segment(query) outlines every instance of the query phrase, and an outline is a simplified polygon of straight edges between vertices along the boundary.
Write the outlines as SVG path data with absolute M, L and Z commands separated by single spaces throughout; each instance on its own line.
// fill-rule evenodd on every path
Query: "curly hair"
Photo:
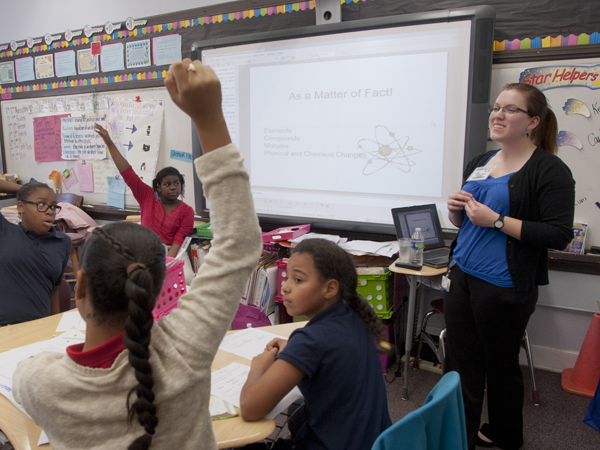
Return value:
M 340 294 L 340 298 L 346 301 L 349 306 L 358 314 L 372 334 L 376 337 L 379 342 L 385 341 L 385 332 L 383 324 L 369 303 L 360 296 L 357 291 L 358 277 L 356 268 L 349 254 L 333 242 L 322 239 L 307 239 L 298 244 L 293 250 L 293 254 L 305 254 L 311 256 L 316 270 L 323 280 L 329 280 L 334 279 L 338 281 Z
M 94 310 L 94 320 L 99 324 L 125 320 L 125 329 L 124 342 L 129 352 L 129 363 L 134 369 L 138 384 L 131 389 L 127 398 L 128 417 L 131 424 L 135 415 L 146 432 L 129 445 L 130 450 L 146 449 L 150 447 L 158 421 L 154 400 L 152 367 L 149 361 L 150 356 L 149 349 L 153 319 L 152 311 L 163 284 L 165 273 L 165 255 L 163 246 L 157 235 L 149 229 L 129 222 L 119 222 L 95 229 L 91 238 L 85 245 L 82 260 L 82 267 L 87 276 L 91 302 Z M 131 404 L 130 398 L 135 391 L 138 399 Z
M 158 194 L 160 185 L 165 177 L 170 175 L 178 177 L 181 185 L 181 195 L 183 199 L 185 191 L 185 180 L 183 176 L 176 168 L 170 166 L 162 169 L 158 172 L 152 182 L 152 187 L 155 193 Z

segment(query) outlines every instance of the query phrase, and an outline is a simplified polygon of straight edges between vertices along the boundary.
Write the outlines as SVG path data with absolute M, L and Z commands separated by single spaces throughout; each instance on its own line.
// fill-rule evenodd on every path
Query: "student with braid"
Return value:
M 165 270 L 165 255 L 160 238 L 150 229 L 126 222 L 110 224 L 96 230 L 85 246 L 81 269 L 77 274 L 77 306 L 87 325 L 85 343 L 68 347 L 67 354 L 41 353 L 21 363 L 14 374 L 13 394 L 15 398 L 46 432 L 54 449 L 217 449 L 209 411 L 211 363 L 235 313 L 245 284 L 259 257 L 263 246 L 242 155 L 231 142 L 222 113 L 220 84 L 213 70 L 197 61 L 184 60 L 173 64 L 168 73 L 165 83 L 173 101 L 192 118 L 197 130 L 204 155 L 194 162 L 211 208 L 211 228 L 214 234 L 211 250 L 187 294 L 179 298 L 178 307 L 157 322 L 153 322 L 152 309 L 163 285 Z
M 322 239 L 304 240 L 296 246 L 287 266 L 288 279 L 282 287 L 284 307 L 291 316 L 305 315 L 309 320 L 305 327 L 294 331 L 288 340 L 275 339 L 267 345 L 265 352 L 252 360 L 250 372 L 241 394 L 241 414 L 245 420 L 257 420 L 266 416 L 297 384 L 304 397 L 306 420 L 291 440 L 278 440 L 273 449 L 328 449 L 361 450 L 370 449 L 378 435 L 391 425 L 387 404 L 386 391 L 376 342 L 384 343 L 384 327 L 371 307 L 357 292 L 357 272 L 350 256 L 336 244 Z

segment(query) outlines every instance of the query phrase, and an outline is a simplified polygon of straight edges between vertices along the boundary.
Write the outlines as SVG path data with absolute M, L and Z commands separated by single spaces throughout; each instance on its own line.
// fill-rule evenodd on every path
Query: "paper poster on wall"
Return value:
M 20 82 L 30 81 L 35 79 L 35 74 L 34 70 L 33 57 L 27 57 L 15 60 L 16 64 L 16 71 L 17 81 Z
M 60 78 L 61 77 L 75 76 L 77 74 L 75 62 L 75 51 L 72 50 L 70 51 L 59 52 L 55 53 L 55 66 L 56 76 Z
M 101 61 L 101 68 L 102 72 L 120 71 L 124 69 L 124 47 L 122 43 L 107 45 L 102 46 Z
M 160 143 L 164 110 L 164 102 L 160 100 L 137 101 L 125 99 L 115 99 L 110 108 L 107 128 L 114 143 L 131 165 L 135 171 L 146 184 L 150 185 L 154 176 Z
M 0 63 L 0 85 L 3 84 L 15 83 L 15 76 L 14 61 L 4 62 Z
M 150 48 L 150 39 L 130 42 L 126 43 L 126 54 L 127 68 L 135 68 L 149 66 L 151 65 Z
M 158 66 L 163 65 L 170 65 L 176 60 L 182 60 L 181 43 L 181 35 L 176 34 L 167 36 L 153 38 L 153 64 Z
M 107 178 L 113 176 L 114 176 L 114 170 L 112 160 L 106 159 L 107 160 L 95 161 L 92 163 L 88 161 L 87 164 L 93 164 L 93 191 L 96 193 L 108 193 L 108 187 Z
M 32 127 L 29 127 L 27 122 L 30 113 L 28 104 L 19 106 L 7 106 L 3 111 L 2 117 L 4 132 L 5 151 L 10 161 L 15 161 L 24 160 L 28 158 L 31 159 L 31 153 L 33 149 L 33 145 L 31 138 L 33 132 Z
M 79 190 L 82 192 L 94 192 L 93 168 L 93 164 L 91 162 L 81 161 L 77 161 L 77 168 L 79 175 L 80 181 Z
M 35 161 L 39 162 L 58 161 L 62 161 L 61 134 L 61 118 L 71 117 L 67 114 L 65 115 L 58 115 L 33 118 L 34 144 L 34 149 Z
M 99 72 L 98 59 L 98 55 L 92 55 L 91 49 L 77 50 L 77 59 L 78 73 L 83 74 L 94 73 Z
M 125 205 L 125 181 L 121 178 L 111 177 L 107 177 L 108 192 L 107 201 L 107 205 L 123 209 Z
M 54 71 L 54 63 L 52 53 L 47 55 L 37 56 L 35 58 L 35 69 L 36 79 L 41 79 L 53 77 L 55 76 Z
M 73 168 L 63 170 L 61 174 L 61 180 L 66 189 L 71 189 L 78 181 L 76 171 L 74 167 L 71 167 Z
M 84 116 L 80 117 L 71 117 L 61 119 L 61 128 L 62 158 L 67 160 L 86 159 L 98 160 L 106 158 L 106 148 L 102 139 L 94 130 L 94 124 L 97 122 L 105 126 L 105 119 L 100 117 L 90 116 Z

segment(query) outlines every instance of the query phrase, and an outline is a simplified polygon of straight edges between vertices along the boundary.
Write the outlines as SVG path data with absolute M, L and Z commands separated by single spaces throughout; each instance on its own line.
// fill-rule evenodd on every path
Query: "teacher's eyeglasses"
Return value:
M 505 113 L 513 115 L 517 113 L 518 112 L 522 112 L 527 114 L 533 117 L 533 116 L 529 111 L 519 108 L 515 106 L 506 106 L 490 105 L 488 108 L 488 113 L 490 114 L 493 112 L 497 113 L 501 110 Z
M 33 204 L 37 206 L 37 210 L 40 212 L 45 212 L 49 209 L 55 214 L 61 211 L 61 207 L 57 205 L 49 205 L 43 202 L 36 202 L 25 200 L 21 201 L 24 203 Z

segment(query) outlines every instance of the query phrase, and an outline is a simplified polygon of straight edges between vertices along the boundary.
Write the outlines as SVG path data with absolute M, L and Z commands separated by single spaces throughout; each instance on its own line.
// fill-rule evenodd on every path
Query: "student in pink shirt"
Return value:
M 173 167 L 166 167 L 160 170 L 152 182 L 152 188 L 143 182 L 117 148 L 111 139 L 107 130 L 96 122 L 95 130 L 103 139 L 117 168 L 139 204 L 141 212 L 141 223 L 155 232 L 167 248 L 167 256 L 176 257 L 186 235 L 190 234 L 193 228 L 194 218 L 194 210 L 179 198 L 184 195 L 185 180 L 178 170 Z M 187 282 L 191 282 L 194 273 L 186 253 L 184 257 L 185 265 L 185 274 Z

